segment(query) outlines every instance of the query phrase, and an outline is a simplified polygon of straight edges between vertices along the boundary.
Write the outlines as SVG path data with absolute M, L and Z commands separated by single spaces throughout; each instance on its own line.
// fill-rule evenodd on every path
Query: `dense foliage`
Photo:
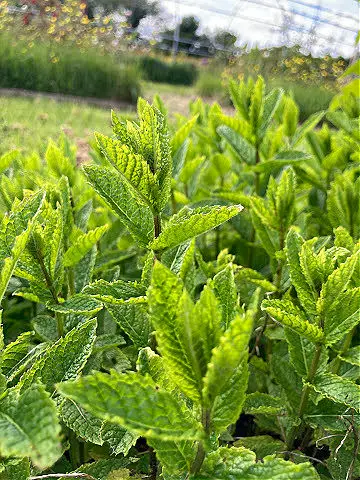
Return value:
M 142 70 L 144 78 L 151 81 L 166 83 L 177 85 L 192 85 L 196 80 L 198 73 L 196 66 L 190 63 L 168 62 L 149 56 L 140 57 L 140 66 Z
M 2 223 L 0 240 L 2 316 L 0 398 L 0 479 L 23 480 L 42 474 L 78 472 L 88 479 L 109 480 L 132 478 L 214 480 L 291 479 L 355 480 L 360 475 L 359 428 L 359 247 L 359 100 L 351 83 L 328 112 L 320 112 L 298 125 L 298 105 L 279 89 L 266 94 L 262 77 L 255 82 L 232 82 L 230 88 L 236 116 L 226 116 L 217 104 L 210 106 L 198 100 L 191 105 L 191 119 L 180 118 L 176 129 L 169 128 L 165 106 L 157 97 L 153 106 L 139 99 L 138 122 L 123 121 L 112 114 L 113 137 L 98 134 L 93 164 L 77 167 L 74 148 L 63 138 L 59 144 L 50 143 L 44 159 L 10 152 L 0 158 Z
M 94 49 L 89 49 L 85 52 L 71 45 L 60 45 L 48 43 L 20 41 L 5 34 L 0 34 L 0 88 L 21 88 L 35 91 L 68 94 L 126 101 L 135 101 L 140 91 L 139 75 L 136 67 L 125 57 L 120 60 L 110 55 L 104 56 Z

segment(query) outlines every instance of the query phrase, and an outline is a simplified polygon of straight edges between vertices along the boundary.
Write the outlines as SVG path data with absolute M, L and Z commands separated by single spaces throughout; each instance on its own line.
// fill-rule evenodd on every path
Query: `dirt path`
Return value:
M 6 97 L 41 98 L 52 100 L 59 102 L 66 102 L 82 104 L 91 105 L 106 109 L 113 108 L 117 110 L 134 110 L 135 108 L 133 104 L 126 102 L 121 102 L 109 99 L 101 99 L 93 97 L 83 97 L 71 95 L 55 93 L 40 92 L 20 89 L 10 89 L 0 88 L 0 97 L 2 96 Z
M 92 97 L 82 97 L 78 96 L 54 93 L 49 93 L 18 89 L 8 89 L 0 88 L 0 96 L 8 97 L 39 98 L 53 100 L 59 102 L 66 102 L 90 105 L 105 109 L 113 109 L 119 111 L 135 111 L 135 105 L 128 102 L 121 102 L 109 99 L 103 99 Z M 178 113 L 187 116 L 189 113 L 189 103 L 199 97 L 196 93 L 186 94 L 180 94 L 176 93 L 176 87 L 174 87 L 175 92 L 161 92 L 160 96 L 171 113 L 174 114 Z M 232 115 L 234 111 L 232 107 L 223 105 L 223 109 L 226 114 Z M 154 93 L 150 91 L 148 95 L 144 91 L 144 97 L 149 101 L 151 101 Z M 203 97 L 204 102 L 212 103 L 218 100 L 215 98 Z

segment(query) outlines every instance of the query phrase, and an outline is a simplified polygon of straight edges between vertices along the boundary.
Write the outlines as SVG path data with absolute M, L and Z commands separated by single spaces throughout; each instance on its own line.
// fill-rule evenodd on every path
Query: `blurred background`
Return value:
M 87 160 L 88 144 L 94 130 L 110 132 L 110 107 L 131 118 L 138 95 L 150 99 L 158 93 L 173 115 L 187 115 L 189 102 L 200 96 L 231 110 L 227 88 L 228 78 L 264 77 L 269 88 L 280 85 L 295 98 L 300 108 L 300 121 L 312 113 L 327 108 L 341 83 L 341 74 L 358 55 L 356 43 L 359 27 L 359 3 L 353 0 L 221 0 L 93 0 L 0 0 L 0 154 L 14 147 L 30 154 L 32 150 L 43 151 L 50 137 L 56 139 L 62 131 L 77 143 L 79 160 Z

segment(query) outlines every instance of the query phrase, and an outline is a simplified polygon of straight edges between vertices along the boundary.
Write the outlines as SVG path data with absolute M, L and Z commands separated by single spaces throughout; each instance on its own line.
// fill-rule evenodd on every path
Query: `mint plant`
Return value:
M 191 118 L 180 117 L 172 123 L 159 96 L 152 105 L 139 99 L 137 121 L 124 120 L 112 112 L 113 136 L 97 134 L 92 163 L 77 166 L 75 149 L 65 137 L 49 142 L 44 157 L 12 151 L 0 158 L 1 178 L 0 292 L 2 323 L 0 338 L 0 480 L 28 480 L 48 478 L 202 480 L 305 479 L 354 480 L 360 476 L 359 401 L 359 327 L 360 281 L 357 139 L 354 127 L 358 112 L 351 88 L 345 88 L 330 112 L 320 112 L 298 126 L 298 109 L 293 99 L 279 89 L 268 92 L 263 79 L 229 84 L 236 116 L 225 115 L 219 105 L 208 106 L 199 99 L 190 105 Z

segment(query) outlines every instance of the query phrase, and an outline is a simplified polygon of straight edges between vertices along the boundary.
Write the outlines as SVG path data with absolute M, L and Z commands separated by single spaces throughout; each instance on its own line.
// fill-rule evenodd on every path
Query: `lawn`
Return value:
M 23 98 L 1 97 L 0 126 L 1 141 L 0 146 L 0 154 L 15 148 L 28 153 L 35 151 L 43 153 L 50 138 L 56 140 L 62 131 L 78 144 L 80 150 L 86 148 L 89 141 L 93 136 L 93 132 L 97 130 L 106 133 L 110 133 L 110 108 L 103 108 L 82 104 L 76 104 L 68 102 L 59 102 L 46 98 L 37 97 L 33 98 Z
M 6 97 L 0 97 L 0 132 L 1 138 L 0 155 L 12 149 L 20 149 L 27 154 L 37 150 L 41 155 L 45 151 L 49 138 L 56 140 L 63 131 L 78 146 L 78 150 L 87 154 L 89 142 L 92 138 L 95 131 L 100 131 L 107 135 L 111 132 L 110 117 L 111 105 L 102 107 L 90 105 L 85 103 L 75 103 L 68 101 L 59 101 L 46 97 L 37 96 L 24 98 Z M 144 96 L 150 101 L 156 93 L 160 95 L 171 113 L 180 113 L 187 116 L 190 101 L 197 97 L 194 87 L 176 87 L 163 84 L 154 84 L 150 82 L 143 83 Z M 133 119 L 134 114 L 130 106 L 128 110 L 122 109 L 121 114 Z M 115 105 L 114 109 L 118 111 Z

